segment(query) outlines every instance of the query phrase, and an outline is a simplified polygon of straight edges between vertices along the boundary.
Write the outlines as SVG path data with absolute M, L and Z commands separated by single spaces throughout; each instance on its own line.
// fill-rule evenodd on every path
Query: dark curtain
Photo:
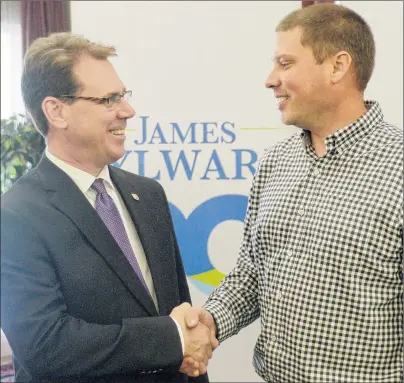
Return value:
M 324 0 L 320 0 L 318 1 L 302 1 L 302 7 L 306 7 L 314 4 L 321 3 L 333 3 L 336 1 Z
M 69 11 L 69 5 L 68 1 L 60 0 L 22 0 L 21 4 L 22 43 L 23 55 L 24 55 L 27 49 L 34 40 L 40 37 L 45 37 L 54 32 L 65 32 L 70 30 Z

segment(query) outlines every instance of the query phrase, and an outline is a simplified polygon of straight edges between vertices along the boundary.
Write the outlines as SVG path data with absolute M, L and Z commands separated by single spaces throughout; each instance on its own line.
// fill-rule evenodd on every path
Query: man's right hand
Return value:
M 212 315 L 201 306 L 188 307 L 188 308 L 185 314 L 185 321 L 188 328 L 190 329 L 194 328 L 200 324 L 202 324 L 208 327 L 210 331 L 210 343 L 213 351 L 219 346 L 219 342 L 216 338 L 217 331 L 215 322 Z M 190 356 L 186 356 L 180 368 L 180 371 L 190 376 L 197 376 L 201 374 L 206 373 L 207 368 L 207 364 L 200 362 L 199 363 L 194 359 Z
M 170 316 L 176 320 L 181 327 L 184 341 L 184 362 L 181 367 L 180 371 L 191 376 L 197 376 L 206 372 L 206 368 L 208 361 L 212 356 L 212 352 L 217 343 L 215 337 L 212 345 L 212 330 L 201 321 L 199 321 L 199 311 L 194 311 L 189 303 L 183 303 L 183 304 L 173 309 Z M 190 327 L 187 323 L 186 317 L 191 323 Z M 190 309 L 191 313 L 187 314 Z
M 218 347 L 219 344 L 216 338 L 217 328 L 213 316 L 206 310 L 201 306 L 191 306 L 187 311 L 185 315 L 185 321 L 188 328 L 194 328 L 198 323 L 202 323 L 210 329 L 211 342 L 213 350 Z

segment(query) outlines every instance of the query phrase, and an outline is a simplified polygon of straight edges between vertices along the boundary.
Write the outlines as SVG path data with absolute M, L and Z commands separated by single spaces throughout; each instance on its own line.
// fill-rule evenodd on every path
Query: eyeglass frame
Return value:
M 108 97 L 87 97 L 83 96 L 63 95 L 59 96 L 59 98 L 72 99 L 76 100 L 80 99 L 94 102 L 97 104 L 102 104 L 110 106 L 120 103 L 123 97 L 127 102 L 131 97 L 132 95 L 132 90 L 128 90 L 126 91 L 125 91 L 120 94 L 114 94 Z M 117 101 L 111 102 L 111 98 L 119 97 Z M 127 94 L 129 95 L 128 99 L 124 98 Z

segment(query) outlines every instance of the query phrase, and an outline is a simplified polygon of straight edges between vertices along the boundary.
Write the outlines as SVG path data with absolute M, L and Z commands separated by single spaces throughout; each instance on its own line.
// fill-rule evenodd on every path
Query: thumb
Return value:
M 199 306 L 193 306 L 186 311 L 185 316 L 185 321 L 188 327 L 189 328 L 193 328 L 197 326 L 200 320 L 201 316 L 203 316 L 203 308 Z
M 186 302 L 184 302 L 178 306 L 177 307 L 177 308 L 181 309 L 185 309 L 183 310 L 187 309 L 191 308 L 191 307 L 190 303 Z
M 183 316 L 188 309 L 192 307 L 191 306 L 189 303 L 185 302 L 178 306 L 177 306 L 171 311 L 170 316 L 178 317 L 179 316 L 183 317 Z

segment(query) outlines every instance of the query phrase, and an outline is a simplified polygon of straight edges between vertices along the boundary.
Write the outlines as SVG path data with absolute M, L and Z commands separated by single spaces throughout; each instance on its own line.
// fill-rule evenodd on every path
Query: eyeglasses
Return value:
M 104 104 L 109 106 L 113 106 L 120 103 L 122 99 L 122 97 L 125 101 L 129 101 L 132 95 L 132 91 L 128 90 L 130 91 L 126 91 L 121 94 L 114 94 L 108 97 L 86 97 L 82 96 L 64 95 L 59 96 L 60 98 L 75 99 L 81 99 L 90 101 L 94 102 L 98 104 Z

